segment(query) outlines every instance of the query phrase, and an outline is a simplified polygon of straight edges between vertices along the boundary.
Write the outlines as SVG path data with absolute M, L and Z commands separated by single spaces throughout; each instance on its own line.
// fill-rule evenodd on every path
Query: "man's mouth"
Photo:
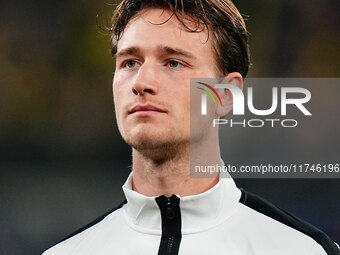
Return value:
M 147 105 L 138 105 L 129 110 L 129 114 L 132 114 L 137 113 L 142 114 L 161 113 L 167 113 L 167 111 L 165 110 L 149 104 Z

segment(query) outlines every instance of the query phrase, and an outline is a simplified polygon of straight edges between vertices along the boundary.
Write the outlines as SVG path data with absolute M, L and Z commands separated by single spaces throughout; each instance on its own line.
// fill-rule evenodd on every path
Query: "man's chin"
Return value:
M 155 129 L 151 127 L 147 128 L 143 128 L 135 127 L 135 128 L 125 133 L 125 137 L 123 137 L 126 143 L 136 150 L 151 149 L 157 149 L 161 148 L 171 140 L 169 136 L 171 136 L 171 132 L 166 132 Z
M 175 157 L 180 151 L 183 151 L 183 148 L 179 148 L 181 147 L 190 146 L 190 140 L 186 141 L 185 139 L 179 139 L 179 137 L 167 137 L 165 135 L 157 137 L 153 136 L 154 137 L 147 137 L 145 136 L 141 137 L 137 137 L 124 139 L 127 144 L 140 153 L 145 156 L 152 158 L 163 159 L 167 159 Z
M 125 139 L 125 141 L 126 143 L 133 148 L 139 151 L 148 150 L 157 150 L 165 148 L 171 146 L 171 142 L 168 140 L 158 138 L 154 137 L 141 137 L 143 138 Z

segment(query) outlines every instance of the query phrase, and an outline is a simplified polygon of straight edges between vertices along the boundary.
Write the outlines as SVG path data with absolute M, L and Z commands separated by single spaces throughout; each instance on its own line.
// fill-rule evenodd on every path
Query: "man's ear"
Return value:
M 222 105 L 218 105 L 216 109 L 216 113 L 218 117 L 222 117 L 226 115 L 232 110 L 233 106 L 233 98 L 232 94 L 229 89 L 220 88 L 217 90 L 222 102 Z M 230 73 L 226 76 L 224 78 L 220 84 L 229 84 L 233 85 L 237 87 L 241 90 L 243 90 L 243 79 L 240 73 L 236 72 L 231 72 L 233 73 Z

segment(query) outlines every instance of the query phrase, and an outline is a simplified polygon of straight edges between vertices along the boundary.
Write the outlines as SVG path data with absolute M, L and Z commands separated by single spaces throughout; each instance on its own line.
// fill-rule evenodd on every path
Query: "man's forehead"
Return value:
M 129 21 L 124 29 L 122 36 L 129 30 L 133 29 L 138 26 L 138 30 L 153 30 L 158 32 L 156 33 L 161 33 L 163 29 L 168 32 L 170 30 L 180 36 L 189 36 L 198 35 L 203 38 L 203 41 L 207 41 L 208 37 L 207 38 L 208 33 L 207 28 L 202 23 L 196 24 L 192 19 L 185 15 L 174 15 L 172 11 L 161 9 L 149 8 L 140 11 Z M 176 18 L 180 16 L 180 20 Z M 139 31 L 143 33 L 145 31 Z
M 131 19 L 125 28 L 121 38 L 117 43 L 118 56 L 119 52 L 130 48 L 136 52 L 136 48 L 142 48 L 138 45 L 146 46 L 155 50 L 170 53 L 172 48 L 179 52 L 180 50 L 190 52 L 190 48 L 192 48 L 208 43 L 208 36 L 207 31 L 200 29 L 195 33 L 188 31 L 172 13 L 171 11 L 160 9 L 147 9 L 139 12 L 136 16 Z
M 185 30 L 185 26 L 190 28 L 194 30 L 200 31 L 204 29 L 203 23 L 198 25 L 195 19 L 195 23 L 187 14 L 183 13 L 176 13 L 176 14 L 172 11 L 167 9 L 157 8 L 147 8 L 141 10 L 131 18 L 132 19 L 128 22 L 127 26 L 131 23 L 138 19 L 146 23 L 160 26 L 175 25 L 179 28 Z M 183 22 L 185 25 L 184 27 L 178 19 L 179 17 Z

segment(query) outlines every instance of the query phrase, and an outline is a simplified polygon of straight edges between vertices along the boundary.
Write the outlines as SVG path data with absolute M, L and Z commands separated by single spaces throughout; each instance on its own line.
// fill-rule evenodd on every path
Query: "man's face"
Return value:
M 113 83 L 113 88 L 116 116 L 119 129 L 124 139 L 129 145 L 138 150 L 170 147 L 175 144 L 190 144 L 190 78 L 199 77 L 215 77 L 216 71 L 211 39 L 207 40 L 208 36 L 206 29 L 198 33 L 187 32 L 174 16 L 168 22 L 161 24 L 171 16 L 171 12 L 158 9 L 148 9 L 141 12 L 130 21 L 117 45 L 116 68 Z

